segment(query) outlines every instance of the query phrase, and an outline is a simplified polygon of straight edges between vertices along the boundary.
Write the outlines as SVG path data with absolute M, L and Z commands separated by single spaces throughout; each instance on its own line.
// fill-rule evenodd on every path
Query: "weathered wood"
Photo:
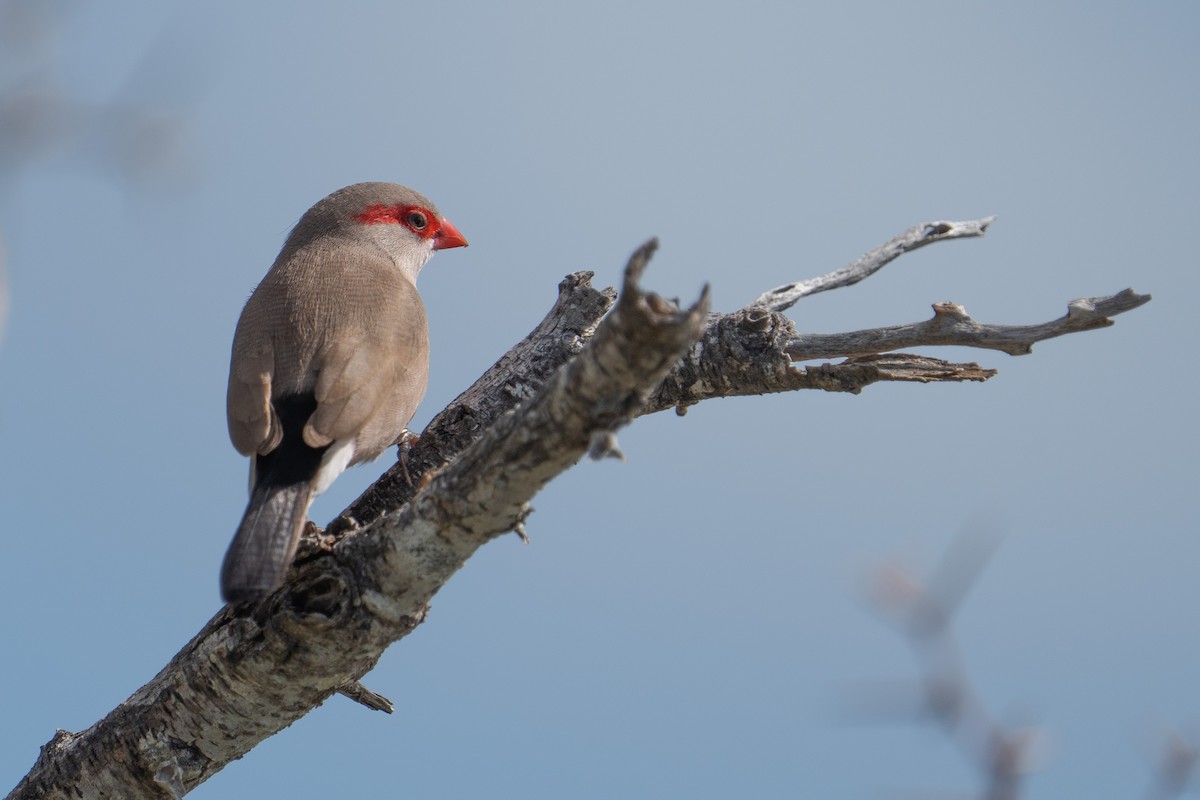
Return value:
M 518 525 L 533 494 L 585 454 L 595 432 L 611 432 L 629 422 L 667 371 L 702 332 L 708 293 L 687 311 L 639 289 L 636 283 L 654 246 L 649 245 L 634 253 L 619 302 L 575 356 L 540 386 L 530 386 L 528 401 L 480 429 L 459 432 L 472 441 L 453 463 L 418 484 L 416 496 L 397 513 L 384 514 L 366 527 L 344 533 L 328 550 L 312 551 L 294 568 L 284 586 L 260 602 L 226 607 L 152 680 L 102 720 L 79 734 L 61 732 L 43 749 L 31 773 L 11 792 L 10 798 L 157 798 L 183 795 L 266 738 L 291 724 L 372 668 L 388 645 L 410 633 L 424 618 L 429 600 L 479 546 Z
M 435 419 L 414 445 L 402 445 L 403 458 L 324 531 L 311 529 L 284 586 L 260 602 L 223 608 L 157 676 L 102 720 L 80 734 L 59 731 L 9 798 L 179 798 L 261 741 L 288 726 L 338 691 L 385 711 L 390 704 L 357 683 L 388 647 L 423 622 L 431 598 L 481 545 L 510 530 L 520 533 L 530 498 L 584 455 L 619 455 L 615 432 L 638 416 L 716 397 L 812 389 L 855 393 L 875 381 L 983 381 L 996 373 L 973 364 L 955 364 L 925 356 L 882 352 L 896 347 L 954 343 L 1024 353 L 1035 340 L 1111 325 L 1108 316 L 1143 305 L 1150 297 L 1131 293 L 1073 303 L 1067 317 L 1039 326 L 993 326 L 976 324 L 959 307 L 944 303 L 930 323 L 828 336 L 801 335 L 779 311 L 807 294 L 857 282 L 901 254 L 932 242 L 983 234 L 991 218 L 968 223 L 931 223 L 914 228 L 834 274 L 769 292 L 755 304 L 731 314 L 707 314 L 707 291 L 686 311 L 637 286 L 655 244 L 646 244 L 631 258 L 620 297 L 590 287 L 590 272 L 571 275 L 561 283 L 558 301 L 543 322 Z M 794 362 L 814 355 L 848 359 L 799 368 Z

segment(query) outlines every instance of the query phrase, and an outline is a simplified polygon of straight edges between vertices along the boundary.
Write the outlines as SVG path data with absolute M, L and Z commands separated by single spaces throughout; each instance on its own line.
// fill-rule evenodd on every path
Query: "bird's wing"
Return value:
M 270 403 L 273 365 L 273 354 L 270 340 L 265 337 L 253 337 L 246 326 L 239 324 L 235 338 L 227 392 L 227 420 L 230 437 L 238 452 L 246 456 L 268 453 L 278 445 L 283 433 Z
M 343 329 L 321 354 L 314 394 L 318 407 L 304 428 L 304 440 L 310 447 L 324 447 L 338 440 L 356 438 L 380 408 L 388 391 L 388 362 L 390 355 L 380 342 L 365 332 Z
M 396 440 L 410 420 L 425 391 L 428 374 L 429 345 L 425 311 L 414 284 L 390 272 L 388 281 L 372 280 L 370 293 L 351 306 L 353 310 L 341 319 L 337 336 L 327 341 L 317 357 L 317 372 L 314 391 L 318 406 L 305 429 L 303 438 L 310 446 L 319 447 L 338 440 L 355 439 L 355 449 L 351 464 L 373 459 Z

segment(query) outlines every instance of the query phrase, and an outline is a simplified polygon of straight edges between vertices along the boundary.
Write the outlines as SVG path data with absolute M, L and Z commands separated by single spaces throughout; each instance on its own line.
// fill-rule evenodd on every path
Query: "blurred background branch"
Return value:
M 894 559 L 874 569 L 868 591 L 873 607 L 903 635 L 913 650 L 920 672 L 916 697 L 900 698 L 894 687 L 870 704 L 869 712 L 875 719 L 896 717 L 895 710 L 901 708 L 900 718 L 915 722 L 931 722 L 944 732 L 980 778 L 980 791 L 966 796 L 988 800 L 1020 800 L 1026 778 L 1044 758 L 1050 736 L 1040 727 L 1006 725 L 987 709 L 974 686 L 953 627 L 953 620 L 1000 543 L 999 535 L 977 531 L 962 534 L 955 539 L 932 574 L 925 581 Z M 1149 800 L 1171 800 L 1193 793 L 1200 746 L 1196 737 L 1172 727 L 1164 729 L 1155 742 L 1151 784 L 1144 796 Z
M 61 32 L 78 4 L 76 0 L 0 0 L 0 187 L 8 191 L 19 190 L 21 179 L 34 169 L 64 165 L 111 174 L 124 192 L 180 189 L 192 178 L 186 141 L 187 105 L 196 98 L 202 72 L 198 67 L 202 44 L 193 38 L 189 44 L 169 30 L 162 31 L 116 91 L 108 98 L 93 101 L 74 89 L 63 68 Z M 12 299 L 5 269 L 3 240 L 0 236 L 0 340 Z M 0 219 L 0 234 L 6 225 Z
M 932 722 L 941 728 L 980 777 L 981 789 L 977 796 L 989 800 L 1017 800 L 1022 794 L 1024 776 L 1033 770 L 1043 736 L 1038 728 L 1030 726 L 1018 727 L 1002 724 L 987 708 L 973 686 L 951 623 L 998 545 L 999 536 L 976 533 L 960 536 L 951 546 L 936 570 L 924 581 L 895 560 L 876 568 L 870 585 L 870 598 L 875 608 L 903 634 L 913 650 L 920 670 L 920 688 L 913 720 Z
M 1172 727 L 1164 730 L 1156 744 L 1157 755 L 1151 785 L 1145 795 L 1148 800 L 1171 800 L 1189 795 L 1199 796 L 1195 779 L 1197 764 L 1200 760 L 1200 740 L 1193 731 L 1188 732 Z

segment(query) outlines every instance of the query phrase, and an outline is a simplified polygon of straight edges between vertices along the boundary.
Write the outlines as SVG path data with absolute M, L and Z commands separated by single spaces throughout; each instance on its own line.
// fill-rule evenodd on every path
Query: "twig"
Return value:
M 965 221 L 937 221 L 916 225 L 845 266 L 825 275 L 778 287 L 763 294 L 747 307 L 779 312 L 789 308 L 805 296 L 854 284 L 873 274 L 901 255 L 932 243 L 960 238 L 981 237 L 996 217 L 989 216 L 981 219 Z
M 372 710 L 382 711 L 391 715 L 394 711 L 394 704 L 390 699 L 368 688 L 358 680 L 353 680 L 338 688 L 338 692 L 344 696 Z
M 1035 325 L 1007 325 L 979 323 L 970 317 L 961 305 L 950 303 L 934 303 L 934 317 L 924 322 L 836 334 L 799 334 L 785 345 L 786 352 L 796 361 L 880 353 L 914 346 L 963 346 L 997 350 L 1013 355 L 1030 354 L 1034 343 L 1063 335 L 1111 326 L 1113 322 L 1110 317 L 1136 308 L 1150 301 L 1151 295 L 1136 294 L 1132 289 L 1126 289 L 1116 295 L 1077 299 L 1069 303 L 1067 314 L 1055 320 Z

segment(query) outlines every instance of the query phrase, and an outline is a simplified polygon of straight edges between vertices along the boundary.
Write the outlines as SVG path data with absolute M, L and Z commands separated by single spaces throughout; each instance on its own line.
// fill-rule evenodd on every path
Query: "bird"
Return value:
M 234 333 L 227 391 L 227 424 L 234 449 L 250 459 L 250 499 L 220 569 L 220 591 L 226 604 L 263 598 L 282 583 L 296 550 L 312 499 L 329 487 L 347 467 L 375 459 L 392 444 L 400 443 L 428 386 L 429 340 L 425 308 L 414 282 L 434 251 L 467 246 L 466 239 L 432 202 L 414 190 L 394 183 L 366 182 L 341 188 L 313 205 L 292 229 L 272 266 L 246 302 Z

